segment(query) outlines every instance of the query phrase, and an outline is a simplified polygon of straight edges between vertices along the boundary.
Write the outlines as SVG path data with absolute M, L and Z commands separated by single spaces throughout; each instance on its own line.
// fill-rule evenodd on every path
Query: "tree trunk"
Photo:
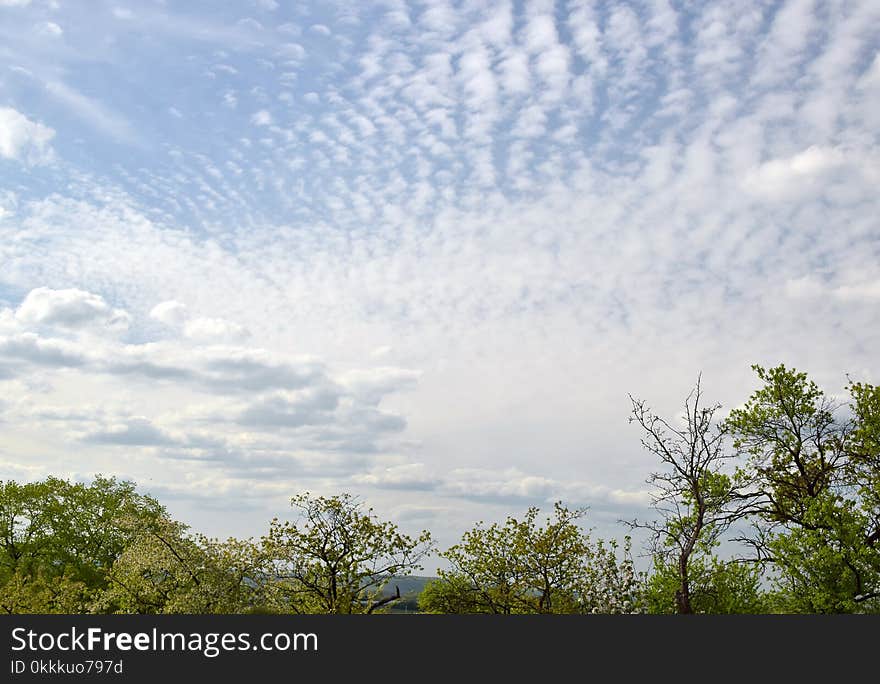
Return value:
M 688 560 L 688 556 L 682 555 L 679 562 L 679 570 L 681 583 L 675 594 L 677 612 L 680 614 L 693 614 L 690 598 L 688 570 L 687 568 Z

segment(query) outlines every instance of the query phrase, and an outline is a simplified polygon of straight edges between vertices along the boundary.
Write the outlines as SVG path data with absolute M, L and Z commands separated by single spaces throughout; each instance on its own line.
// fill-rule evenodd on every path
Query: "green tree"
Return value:
M 690 585 L 690 599 L 692 612 L 698 614 L 748 614 L 772 612 L 769 598 L 762 589 L 760 575 L 761 566 L 734 561 L 723 561 L 710 554 L 696 553 L 689 558 L 688 574 Z M 678 566 L 674 563 L 664 563 L 661 558 L 655 558 L 655 565 L 647 582 L 646 601 L 649 613 L 677 613 L 679 608 L 675 599 L 681 580 Z
M 848 444 L 848 452 L 850 460 L 850 475 L 868 520 L 865 539 L 867 545 L 873 547 L 880 545 L 880 386 L 863 383 L 850 382 L 848 387 L 851 397 L 851 407 L 854 418 L 854 426 Z
M 71 612 L 72 605 L 80 607 L 105 588 L 109 569 L 129 544 L 141 531 L 155 525 L 164 510 L 155 499 L 137 493 L 131 482 L 97 476 L 90 484 L 75 483 L 52 477 L 37 482 L 21 484 L 12 481 L 0 482 L 0 585 L 3 605 L 17 612 Z
M 24 614 L 28 613 L 41 614 L 57 613 L 62 614 L 76 614 L 92 612 L 94 596 L 94 591 L 81 581 L 75 580 L 66 575 L 48 574 L 42 568 L 31 571 L 18 569 L 7 576 L 0 589 L 0 611 L 9 614 Z
M 732 456 L 725 450 L 725 427 L 715 419 L 720 405 L 703 406 L 700 378 L 684 403 L 684 413 L 681 425 L 674 425 L 657 415 L 642 401 L 630 397 L 632 405 L 630 421 L 638 424 L 643 430 L 642 446 L 660 460 L 664 468 L 651 474 L 648 481 L 652 488 L 653 506 L 659 517 L 654 521 L 631 521 L 630 526 L 649 530 L 655 573 L 660 578 L 651 586 L 654 591 L 669 590 L 670 596 L 660 602 L 664 605 L 674 604 L 678 613 L 685 614 L 696 612 L 692 596 L 696 585 L 701 592 L 707 589 L 700 584 L 701 572 L 706 564 L 716 568 L 714 559 L 707 558 L 723 533 L 743 515 L 743 508 L 738 498 L 736 480 L 724 471 Z
M 399 594 L 389 596 L 384 593 L 385 586 L 396 576 L 404 576 L 422 568 L 420 563 L 433 547 L 428 531 L 414 537 L 401 533 L 395 524 L 380 520 L 358 500 L 349 494 L 317 498 L 305 492 L 292 498 L 291 503 L 300 513 L 294 522 L 273 520 L 268 534 L 262 541 L 267 567 L 269 605 L 279 612 L 306 613 L 372 613 L 383 609 L 399 598 Z
M 836 407 L 807 375 L 781 365 L 769 370 L 754 364 L 754 369 L 764 386 L 754 392 L 744 406 L 730 412 L 726 425 L 734 439 L 734 445 L 747 459 L 747 469 L 740 471 L 747 477 L 753 508 L 769 521 L 776 523 L 804 525 L 810 515 L 809 507 L 816 498 L 832 492 L 836 477 L 846 465 L 848 425 L 835 420 Z
M 755 559 L 772 569 L 780 609 L 801 612 L 861 612 L 877 610 L 880 597 L 880 531 L 877 502 L 878 460 L 876 445 L 877 389 L 871 386 L 851 383 L 850 415 L 841 415 L 843 408 L 828 398 L 806 374 L 781 365 L 769 370 L 757 365 L 753 367 L 764 386 L 755 391 L 744 406 L 731 412 L 726 424 L 746 462 L 740 472 L 744 483 L 743 496 L 756 520 L 753 534 L 745 539 L 755 550 Z
M 463 535 L 461 542 L 441 554 L 450 563 L 451 569 L 438 571 L 439 579 L 427 586 L 420 599 L 420 607 L 428 612 L 515 614 L 532 613 L 633 612 L 639 610 L 638 583 L 629 554 L 629 541 L 625 545 L 622 558 L 618 560 L 616 543 L 592 542 L 589 536 L 576 522 L 585 515 L 585 509 L 570 509 L 557 502 L 552 519 L 542 526 L 538 521 L 540 510 L 535 507 L 529 508 L 522 521 L 509 516 L 505 523 L 486 526 L 481 522 Z
M 865 544 L 864 527 L 866 519 L 853 502 L 837 496 L 818 496 L 808 505 L 801 524 L 780 525 L 766 535 L 767 560 L 774 571 L 773 578 L 776 589 L 776 604 L 781 612 L 816 613 L 855 613 L 880 611 L 878 572 L 880 565 L 877 549 Z
M 462 574 L 440 571 L 440 577 L 427 583 L 417 599 L 420 612 L 442 614 L 469 614 L 491 612 L 486 610 L 479 600 L 476 590 L 467 577 Z

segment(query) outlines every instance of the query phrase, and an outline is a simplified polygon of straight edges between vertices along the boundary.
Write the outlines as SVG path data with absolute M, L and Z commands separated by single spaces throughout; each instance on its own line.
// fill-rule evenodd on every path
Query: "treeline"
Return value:
M 835 401 L 804 374 L 781 366 L 769 369 L 753 366 L 761 385 L 745 403 L 722 419 L 719 404 L 705 404 L 699 379 L 676 421 L 659 416 L 643 401 L 632 397 L 630 419 L 642 432 L 642 443 L 659 464 L 649 479 L 654 514 L 646 519 L 625 521 L 627 531 L 644 530 L 649 540 L 650 571 L 636 571 L 630 542 L 594 540 L 581 524 L 588 511 L 558 503 L 546 518 L 537 507 L 497 524 L 478 523 L 449 549 L 437 551 L 429 533 L 408 536 L 348 493 L 326 498 L 303 493 L 292 498 L 293 521 L 272 520 L 262 538 L 220 540 L 192 533 L 152 497 L 137 493 L 133 483 L 99 476 L 88 485 L 51 477 L 36 483 L 0 482 L 0 610 L 10 613 L 383 613 L 402 601 L 393 579 L 417 572 L 431 552 L 439 551 L 447 565 L 417 598 L 421 611 L 432 613 L 825 613 L 880 612 L 880 387 L 850 380 L 845 400 Z

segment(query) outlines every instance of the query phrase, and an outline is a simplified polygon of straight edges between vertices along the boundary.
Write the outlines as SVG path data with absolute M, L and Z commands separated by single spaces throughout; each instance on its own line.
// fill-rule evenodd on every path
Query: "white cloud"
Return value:
M 62 28 L 57 24 L 53 22 L 45 22 L 38 27 L 38 32 L 43 35 L 52 38 L 56 38 L 62 36 L 64 32 Z
M 7 107 L 0 107 L 0 157 L 18 160 L 28 164 L 41 164 L 50 162 L 54 155 L 50 142 L 55 134 L 54 130 L 38 122 L 33 121 L 14 109 Z
M 489 9 L 486 19 L 480 25 L 480 31 L 485 40 L 492 45 L 502 48 L 509 45 L 511 41 L 513 26 L 513 9 L 510 2 L 506 1 L 499 2 L 493 7 Z
M 31 332 L 27 332 L 8 335 L 0 339 L 0 358 L 9 359 L 15 362 L 16 371 L 13 378 L 24 372 L 23 364 L 31 364 L 38 366 L 53 368 L 74 368 L 85 367 L 94 361 L 82 347 L 70 341 L 55 339 L 47 339 Z
M 535 503 L 551 504 L 556 501 L 562 501 L 569 505 L 576 505 L 604 503 L 640 508 L 650 504 L 650 493 L 645 490 L 633 490 L 611 489 L 581 481 L 567 481 L 527 474 L 517 469 L 495 470 L 466 468 L 452 470 L 441 484 L 444 491 L 458 496 Z
M 880 279 L 872 281 L 850 285 L 841 285 L 834 290 L 834 294 L 841 299 L 846 300 L 880 300 Z
M 628 491 L 617 489 L 609 491 L 607 495 L 609 500 L 617 504 L 647 508 L 651 502 L 651 494 L 648 490 Z
M 789 78 L 799 62 L 808 56 L 808 44 L 811 37 L 816 31 L 820 20 L 816 15 L 815 0 L 791 0 L 784 4 L 774 18 L 772 27 L 761 48 L 764 52 L 759 62 L 759 68 L 754 76 L 754 83 L 764 87 L 783 83 Z
M 510 51 L 500 64 L 501 76 L 501 83 L 504 89 L 511 93 L 525 93 L 529 91 L 530 85 L 530 75 L 528 61 L 528 57 L 524 52 L 516 51 Z
M 28 6 L 32 0 L 0 0 L 0 7 L 21 7 Z
M 444 0 L 431 0 L 427 5 L 425 9 L 419 17 L 419 22 L 423 27 L 429 31 L 436 32 L 441 35 L 451 35 L 456 29 L 459 19 L 451 5 Z
M 67 438 L 103 448 L 134 447 L 146 449 L 142 457 L 201 462 L 247 476 L 276 476 L 295 463 L 310 472 L 330 467 L 345 477 L 365 467 L 406 428 L 406 421 L 396 412 L 377 408 L 383 397 L 411 384 L 413 373 L 392 368 L 370 371 L 349 370 L 339 376 L 345 380 L 338 383 L 328 369 L 315 360 L 285 358 L 262 350 L 242 347 L 204 346 L 181 340 L 122 345 L 111 335 L 70 338 L 57 337 L 59 329 L 78 329 L 108 316 L 108 308 L 101 297 L 80 291 L 47 291 L 43 289 L 32 291 L 15 311 L 0 308 L 0 382 L 16 382 L 16 377 L 34 379 L 47 372 L 53 380 L 51 404 L 26 396 L 13 407 L 22 430 L 50 424 Z M 83 388 L 103 386 L 99 403 L 83 402 Z M 174 301 L 158 308 L 160 317 L 175 313 Z M 40 332 L 27 331 L 38 325 Z
M 186 321 L 188 317 L 187 309 L 185 305 L 175 300 L 170 300 L 159 303 L 151 309 L 149 316 L 152 318 L 169 326 L 182 326 Z
M 554 22 L 553 17 L 546 14 L 540 14 L 531 18 L 523 30 L 523 42 L 527 50 L 534 54 L 542 52 L 550 45 L 556 44 L 557 40 L 557 33 Z
M 234 420 L 244 425 L 251 426 L 280 428 L 285 427 L 299 427 L 307 425 L 326 424 L 334 418 L 333 414 L 339 405 L 339 393 L 331 387 L 319 387 L 295 391 L 277 391 L 266 395 L 236 410 Z
M 305 48 L 301 45 L 297 43 L 284 43 L 277 48 L 276 51 L 279 57 L 289 61 L 292 61 L 294 64 L 300 62 L 307 55 Z
M 381 366 L 369 369 L 359 369 L 341 373 L 337 377 L 338 382 L 349 392 L 368 405 L 376 405 L 384 398 L 394 393 L 414 389 L 423 375 L 421 371 L 387 366 Z
M 857 84 L 858 90 L 875 90 L 880 89 L 880 52 L 876 53 L 870 66 L 859 79 Z
M 536 61 L 535 71 L 547 84 L 553 97 L 562 97 L 564 90 L 568 84 L 569 78 L 569 68 L 570 60 L 569 51 L 566 47 L 557 44 L 543 51 L 538 57 Z
M 423 463 L 414 463 L 388 467 L 364 474 L 358 474 L 352 478 L 355 483 L 384 488 L 399 488 L 411 490 L 418 490 L 423 489 L 428 490 L 435 489 L 440 483 L 440 479 L 434 474 Z
M 250 336 L 249 330 L 238 324 L 221 318 L 198 317 L 186 322 L 184 326 L 184 335 L 189 338 L 200 342 L 223 341 L 242 341 Z
M 228 91 L 223 94 L 223 105 L 231 109 L 236 109 L 238 102 L 238 100 L 234 92 Z
M 790 297 L 797 299 L 807 299 L 821 296 L 825 291 L 823 285 L 810 276 L 804 276 L 799 278 L 788 279 L 785 283 L 785 294 Z
M 175 440 L 154 425 L 146 417 L 134 417 L 125 422 L 113 424 L 94 432 L 84 435 L 83 441 L 96 444 L 105 444 L 129 446 L 160 446 L 173 444 Z
M 266 110 L 260 110 L 253 114 L 251 118 L 251 123 L 257 126 L 270 126 L 273 122 L 273 118 L 271 114 Z
M 607 61 L 603 53 L 603 37 L 597 21 L 592 3 L 581 1 L 571 3 L 571 10 L 567 19 L 568 27 L 572 34 L 574 50 L 588 62 L 590 70 L 600 73 L 604 72 L 607 67 Z
M 847 164 L 847 157 L 837 148 L 817 146 L 811 146 L 793 156 L 768 160 L 748 172 L 743 181 L 743 187 L 752 194 L 771 200 L 784 200 L 795 199 L 809 193 L 814 193 L 830 173 Z
M 43 287 L 32 290 L 16 310 L 16 319 L 24 323 L 75 329 L 89 328 L 95 326 L 118 330 L 123 330 L 127 328 L 131 319 L 128 313 L 121 309 L 111 308 L 101 296 L 74 288 L 59 290 Z
M 5 191 L 0 191 L 0 221 L 5 219 L 14 215 L 17 209 L 18 203 L 17 195 L 11 191 L 7 190 Z
M 813 300 L 824 297 L 828 297 L 847 302 L 870 302 L 880 298 L 880 279 L 857 282 L 852 282 L 836 285 L 821 282 L 815 278 L 808 276 L 800 278 L 787 280 L 785 284 L 785 294 L 795 299 L 808 299 Z

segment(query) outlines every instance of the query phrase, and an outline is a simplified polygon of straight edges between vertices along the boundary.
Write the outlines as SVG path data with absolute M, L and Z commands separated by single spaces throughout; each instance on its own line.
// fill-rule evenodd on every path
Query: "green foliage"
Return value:
M 740 472 L 759 534 L 751 541 L 759 558 L 772 568 L 778 609 L 796 612 L 860 612 L 876 610 L 880 589 L 880 498 L 877 494 L 880 468 L 877 446 L 880 393 L 871 385 L 850 383 L 852 418 L 839 418 L 839 410 L 806 375 L 781 365 L 771 369 L 753 366 L 764 386 L 754 392 L 743 408 L 731 412 L 727 422 L 736 446 L 747 458 Z
M 428 583 L 418 597 L 419 610 L 426 613 L 449 614 L 469 614 L 491 612 L 485 609 L 478 600 L 477 591 L 468 578 L 463 574 L 444 572 L 440 572 L 441 577 Z
M 28 571 L 18 569 L 6 577 L 0 589 L 0 611 L 9 614 L 78 614 L 92 612 L 94 591 L 81 581 L 74 580 L 66 575 L 47 575 L 44 570 Z
M 834 406 L 807 375 L 781 365 L 769 370 L 755 364 L 754 369 L 764 386 L 753 393 L 743 408 L 732 410 L 725 424 L 734 438 L 734 447 L 748 456 L 747 469 L 739 471 L 755 493 L 763 516 L 772 522 L 801 523 L 810 500 L 832 487 L 835 477 L 846 461 L 846 428 L 834 418 Z
M 262 540 L 267 566 L 268 585 L 266 590 L 268 604 L 279 612 L 308 613 L 372 613 L 385 609 L 395 600 L 382 592 L 393 576 L 406 575 L 421 568 L 420 562 L 431 549 L 430 535 L 425 531 L 417 539 L 404 534 L 393 523 L 380 520 L 351 495 L 346 494 L 330 497 L 314 497 L 306 493 L 292 498 L 291 505 L 300 511 L 299 519 L 293 522 L 273 520 L 268 535 Z
M 864 531 L 869 522 L 856 503 L 833 494 L 827 493 L 811 500 L 806 509 L 802 526 L 790 526 L 768 537 L 767 547 L 776 572 L 773 583 L 776 590 L 777 603 L 781 612 L 810 613 L 843 613 L 876 612 L 880 609 L 880 602 L 878 598 L 880 559 L 876 546 L 866 543 Z
M 866 516 L 870 519 L 868 537 L 869 544 L 880 544 L 880 386 L 851 382 L 848 387 L 852 400 L 850 405 L 854 418 L 854 424 L 849 443 L 850 475 L 863 505 Z
M 760 573 L 761 568 L 757 565 L 721 560 L 707 553 L 698 553 L 690 556 L 688 568 L 692 613 L 701 614 L 763 613 L 772 612 L 768 598 L 761 588 Z M 648 612 L 658 614 L 679 612 L 675 597 L 680 585 L 680 570 L 677 563 L 663 563 L 660 558 L 655 558 L 655 565 L 646 585 L 645 595 Z
M 864 383 L 851 382 L 848 387 L 852 400 L 852 408 L 857 420 L 856 427 L 852 436 L 852 446 L 854 455 L 860 458 L 870 459 L 880 457 L 880 387 Z
M 163 513 L 163 508 L 152 498 L 138 494 L 132 483 L 97 476 L 91 484 L 75 483 L 52 477 L 38 482 L 22 484 L 10 481 L 0 483 L 0 586 L 0 602 L 12 612 L 79 612 L 106 587 L 108 570 L 140 531 L 151 528 Z
M 503 525 L 497 523 L 486 527 L 481 523 L 465 533 L 461 541 L 442 554 L 452 566 L 451 570 L 439 572 L 439 579 L 427 586 L 420 599 L 421 609 L 431 612 L 516 614 L 528 613 L 636 612 L 640 609 L 639 585 L 630 555 L 628 539 L 620 559 L 616 543 L 593 542 L 576 523 L 585 513 L 584 509 L 571 510 L 557 502 L 552 520 L 542 526 L 538 524 L 539 508 L 531 507 L 522 521 L 509 517 Z
M 771 613 L 768 599 L 761 589 L 760 567 L 732 561 L 723 561 L 714 556 L 703 553 L 691 555 L 687 574 L 690 579 L 691 605 L 694 613 L 726 614 L 731 613 Z M 678 613 L 675 595 L 680 583 L 678 564 L 663 563 L 657 558 L 645 592 L 649 613 Z

